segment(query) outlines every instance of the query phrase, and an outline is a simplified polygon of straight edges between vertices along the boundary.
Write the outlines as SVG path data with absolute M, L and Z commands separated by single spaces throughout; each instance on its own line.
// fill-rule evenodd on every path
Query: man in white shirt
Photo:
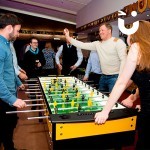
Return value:
M 83 55 L 82 54 L 81 49 L 77 48 L 74 46 L 70 44 L 71 43 L 67 41 L 67 42 L 59 47 L 55 57 L 56 63 L 57 64 L 59 69 L 62 70 L 62 75 L 72 75 L 76 76 L 77 74 L 77 70 L 76 70 L 77 68 L 81 63 L 83 59 Z M 62 54 L 62 63 L 61 65 L 59 59 Z
M 73 45 L 80 48 L 88 50 L 96 50 L 99 56 L 101 64 L 102 73 L 103 73 L 100 79 L 100 85 L 99 90 L 105 92 L 111 92 L 112 89 L 117 79 L 119 74 L 121 74 L 123 68 L 126 60 L 127 55 L 126 48 L 126 44 L 120 39 L 113 37 L 112 36 L 112 27 L 110 24 L 106 23 L 102 24 L 101 24 L 99 28 L 99 36 L 100 34 L 101 41 L 96 41 L 88 43 L 84 43 L 74 39 L 69 36 L 69 30 L 67 29 L 64 30 L 65 35 L 67 40 Z

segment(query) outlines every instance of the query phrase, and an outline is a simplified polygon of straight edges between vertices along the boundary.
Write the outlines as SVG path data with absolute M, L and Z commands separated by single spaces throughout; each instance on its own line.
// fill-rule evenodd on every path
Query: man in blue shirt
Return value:
M 26 103 L 22 100 L 18 98 L 17 97 L 17 87 L 23 88 L 23 86 L 21 82 L 15 73 L 13 62 L 12 54 L 10 48 L 10 41 L 14 40 L 15 39 L 19 36 L 19 31 L 21 27 L 21 24 L 19 19 L 15 15 L 11 14 L 5 14 L 0 17 L 0 140 L 3 144 L 5 150 L 14 150 L 13 135 L 13 131 L 16 125 L 17 121 L 17 114 L 7 115 L 6 112 L 16 110 L 16 108 L 22 108 L 26 107 Z
M 94 83 L 94 85 L 97 89 L 99 86 L 99 81 L 102 73 L 100 65 L 100 61 L 98 55 L 96 51 L 91 51 L 88 61 L 87 67 L 86 68 L 85 75 L 83 79 L 83 81 L 88 81 L 86 80 L 93 81 Z

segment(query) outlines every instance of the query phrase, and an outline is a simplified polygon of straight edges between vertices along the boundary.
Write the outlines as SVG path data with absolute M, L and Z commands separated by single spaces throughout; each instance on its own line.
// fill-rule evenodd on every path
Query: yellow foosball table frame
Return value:
M 133 144 L 134 142 L 136 129 L 137 111 L 133 109 L 125 108 L 124 106 L 119 109 L 113 109 L 110 113 L 109 117 L 105 124 L 101 125 L 95 124 L 94 120 L 94 116 L 96 112 L 81 112 L 65 114 L 52 114 L 47 102 L 46 97 L 45 99 L 45 104 L 46 104 L 45 108 L 47 109 L 46 114 L 46 116 L 50 116 L 46 120 L 49 132 L 49 140 L 51 147 L 51 149 L 55 150 L 59 149 L 62 150 L 89 149 L 101 149 L 116 148 L 116 149 Z M 122 104 L 117 103 L 115 107 L 117 107 Z

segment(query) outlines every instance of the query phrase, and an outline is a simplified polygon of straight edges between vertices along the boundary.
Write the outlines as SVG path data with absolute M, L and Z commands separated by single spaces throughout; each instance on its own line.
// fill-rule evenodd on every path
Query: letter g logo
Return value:
M 130 35 L 134 33 L 138 30 L 139 25 L 139 21 L 134 22 L 132 28 L 128 29 L 125 27 L 125 21 L 123 19 L 119 18 L 118 19 L 118 26 L 120 30 L 123 34 Z M 132 11 L 131 15 L 134 17 L 137 16 L 137 12 L 136 11 Z M 119 15 L 118 13 L 119 16 L 124 15 L 125 15 L 127 14 L 122 11 L 118 11 Z

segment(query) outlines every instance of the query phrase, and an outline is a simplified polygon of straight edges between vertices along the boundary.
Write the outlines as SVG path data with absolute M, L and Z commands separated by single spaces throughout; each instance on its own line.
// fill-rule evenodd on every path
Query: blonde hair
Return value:
M 137 43 L 139 46 L 139 54 L 140 58 L 138 68 L 136 68 L 140 71 L 144 70 L 149 71 L 150 69 L 150 22 L 146 21 L 139 21 L 139 27 L 137 31 L 133 34 L 131 36 L 130 40 L 131 44 L 133 43 Z

